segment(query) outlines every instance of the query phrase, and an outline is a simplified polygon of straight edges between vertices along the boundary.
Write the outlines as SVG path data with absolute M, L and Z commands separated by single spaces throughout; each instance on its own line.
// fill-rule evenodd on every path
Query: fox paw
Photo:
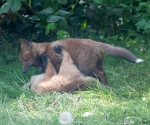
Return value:
M 53 49 L 57 54 L 61 54 L 62 52 L 63 46 L 59 45 L 55 46 Z

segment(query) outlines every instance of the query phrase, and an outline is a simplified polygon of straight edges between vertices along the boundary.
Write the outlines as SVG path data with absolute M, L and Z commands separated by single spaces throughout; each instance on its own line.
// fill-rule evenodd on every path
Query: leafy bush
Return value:
M 147 0 L 122 0 L 118 1 L 108 0 L 71 0 L 73 1 L 67 0 L 33 0 L 26 1 L 28 0 L 7 0 L 0 2 L 1 6 L 0 11 L 0 20 L 1 30 L 7 33 L 8 39 L 21 38 L 26 38 L 30 40 L 37 41 L 53 41 L 57 39 L 61 39 L 71 37 L 79 37 L 83 38 L 83 37 L 102 41 L 115 44 L 123 44 L 132 47 L 138 46 L 139 43 L 143 45 L 147 43 L 145 37 L 149 35 L 150 29 L 150 15 L 149 17 L 150 11 L 149 6 L 150 2 Z M 9 48 L 11 47 L 10 43 L 8 44 L 2 40 L 3 45 L 0 44 L 1 49 L 4 44 Z M 146 42 L 140 42 L 144 40 Z M 15 44 L 13 41 L 11 44 Z

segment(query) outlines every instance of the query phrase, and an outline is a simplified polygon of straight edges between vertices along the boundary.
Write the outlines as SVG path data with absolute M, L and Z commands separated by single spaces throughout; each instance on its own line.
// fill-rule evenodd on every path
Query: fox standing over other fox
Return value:
M 40 43 L 30 42 L 24 39 L 21 39 L 21 48 L 19 56 L 19 58 L 23 65 L 23 72 L 27 72 L 29 68 L 29 67 L 33 66 L 37 68 L 42 69 L 42 66 L 39 57 L 43 54 L 47 54 L 49 57 L 53 65 L 57 72 L 59 72 L 60 65 L 62 60 L 61 56 L 53 51 L 53 47 L 59 45 L 63 46 L 68 53 L 70 54 L 72 59 L 74 63 L 81 72 L 86 74 L 87 75 L 96 77 L 101 80 L 101 82 L 105 85 L 109 84 L 108 83 L 103 68 L 103 55 L 105 54 L 111 56 L 122 58 L 123 58 L 134 63 L 138 63 L 144 61 L 144 60 L 138 58 L 133 54 L 129 51 L 125 49 L 120 47 L 116 47 L 111 45 L 100 42 L 98 42 L 88 39 L 68 38 L 70 39 L 59 40 L 54 42 L 48 43 Z M 67 69 L 65 70 L 70 70 L 68 69 Z
M 54 49 L 54 51 L 62 57 L 62 61 L 60 67 L 59 73 L 57 73 L 51 62 L 51 61 L 46 54 L 44 54 L 40 57 L 44 68 L 46 67 L 46 69 L 45 73 L 33 76 L 32 76 L 30 81 L 25 86 L 24 84 L 24 88 L 29 88 L 34 91 L 35 91 L 40 94 L 44 94 L 44 93 L 52 91 L 52 90 L 57 91 L 62 91 L 71 92 L 81 89 L 79 88 L 83 88 L 86 82 L 96 82 L 96 79 L 92 77 L 86 76 L 83 75 L 77 68 L 73 62 L 72 58 L 71 58 L 69 53 L 61 46 L 55 46 Z M 68 69 L 70 70 L 65 70 Z

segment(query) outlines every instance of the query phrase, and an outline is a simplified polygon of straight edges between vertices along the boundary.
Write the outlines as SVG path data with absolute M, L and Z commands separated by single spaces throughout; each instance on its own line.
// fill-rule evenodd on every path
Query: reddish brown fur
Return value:
M 73 61 L 70 56 L 68 52 L 64 50 L 62 51 L 63 55 L 63 59 L 60 68 L 58 75 L 55 70 L 55 69 L 50 61 L 48 60 L 46 69 L 46 73 L 34 76 L 32 76 L 30 82 L 26 85 L 25 86 L 30 88 L 40 94 L 44 94 L 45 93 L 53 90 L 56 91 L 62 91 L 71 92 L 79 89 L 81 85 L 82 87 L 84 83 L 91 81 L 97 81 L 94 78 L 90 77 L 86 77 L 81 74 L 81 73 L 73 63 Z
M 21 49 L 20 53 L 19 58 L 23 64 L 23 71 L 26 73 L 30 66 L 40 67 L 40 63 L 36 59 L 38 55 L 42 55 L 44 53 L 48 55 L 51 60 L 51 61 L 57 72 L 58 72 L 60 67 L 61 61 L 62 60 L 59 54 L 57 54 L 53 51 L 53 47 L 57 45 L 62 45 L 71 56 L 73 60 L 73 61 L 79 70 L 84 73 L 91 76 L 95 76 L 96 75 L 101 80 L 104 85 L 107 85 L 107 81 L 106 77 L 104 73 L 103 66 L 103 54 L 106 53 L 107 55 L 114 56 L 127 59 L 128 60 L 132 62 L 136 62 L 138 58 L 132 54 L 132 53 L 125 49 L 120 47 L 115 47 L 108 44 L 103 43 L 94 41 L 89 39 L 80 39 L 74 38 L 76 39 L 70 38 L 71 39 L 60 40 L 50 43 L 40 43 L 28 42 L 27 40 L 21 39 Z

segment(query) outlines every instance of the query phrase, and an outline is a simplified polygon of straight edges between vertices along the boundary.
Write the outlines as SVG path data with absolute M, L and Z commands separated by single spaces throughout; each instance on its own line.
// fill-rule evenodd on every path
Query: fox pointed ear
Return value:
M 27 48 L 25 47 L 29 48 L 27 47 L 32 47 L 32 46 L 31 42 L 30 42 L 25 39 L 20 39 L 21 43 L 21 48 Z

